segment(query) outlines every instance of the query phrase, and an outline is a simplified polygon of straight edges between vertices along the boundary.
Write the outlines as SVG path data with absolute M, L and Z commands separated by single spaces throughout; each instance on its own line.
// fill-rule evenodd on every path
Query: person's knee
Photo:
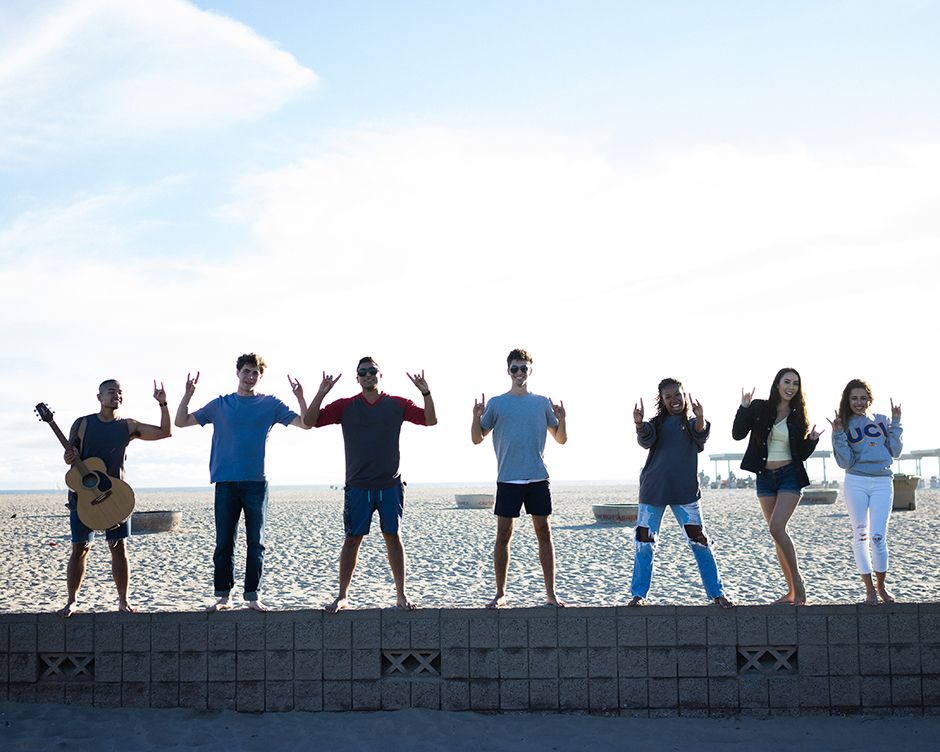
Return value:
M 685 528 L 686 536 L 690 543 L 699 545 L 705 547 L 709 547 L 709 540 L 705 535 L 702 526 L 696 525 L 686 525 Z
M 655 536 L 653 535 L 648 527 L 637 527 L 635 530 L 635 538 L 638 543 L 655 543 Z
M 127 548 L 125 539 L 108 541 L 108 546 L 113 556 L 121 556 L 126 555 Z
M 547 517 L 545 518 L 533 518 L 534 531 L 537 538 L 542 541 L 551 539 L 551 526 Z

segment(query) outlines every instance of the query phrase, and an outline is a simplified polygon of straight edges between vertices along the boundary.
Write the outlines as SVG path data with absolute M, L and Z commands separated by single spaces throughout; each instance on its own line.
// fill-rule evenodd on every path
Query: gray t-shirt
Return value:
M 493 431 L 493 441 L 498 463 L 498 482 L 543 480 L 549 477 L 544 461 L 544 452 L 547 428 L 559 425 L 548 398 L 534 394 L 513 395 L 506 393 L 493 398 L 487 404 L 480 424 L 484 431 Z
M 639 445 L 650 450 L 647 460 L 640 477 L 639 503 L 652 506 L 684 505 L 692 503 L 701 498 L 697 474 L 697 456 L 703 449 L 710 432 L 710 423 L 706 422 L 705 431 L 701 434 L 694 431 L 694 422 L 688 425 L 678 416 L 669 416 L 661 421 L 644 422 L 637 435 Z

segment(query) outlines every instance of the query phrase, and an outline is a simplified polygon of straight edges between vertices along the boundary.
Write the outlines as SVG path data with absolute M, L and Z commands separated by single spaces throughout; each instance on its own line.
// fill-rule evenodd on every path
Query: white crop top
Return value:
M 768 450 L 767 461 L 792 461 L 791 451 L 790 453 L 789 434 L 786 419 L 785 418 L 774 425 L 768 437 Z

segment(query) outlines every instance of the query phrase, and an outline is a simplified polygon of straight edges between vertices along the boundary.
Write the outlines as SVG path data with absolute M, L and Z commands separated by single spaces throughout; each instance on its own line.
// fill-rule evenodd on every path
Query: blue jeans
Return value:
M 706 536 L 702 518 L 700 505 L 698 501 L 683 505 L 669 505 L 685 536 L 687 543 L 692 550 L 696 560 L 704 587 L 710 599 L 714 599 L 724 594 L 722 582 L 712 548 L 712 541 Z M 653 567 L 653 560 L 662 520 L 666 507 L 648 505 L 640 503 L 637 522 L 634 531 L 634 538 L 636 548 L 631 586 L 632 595 L 646 598 L 650 589 Z M 699 526 L 708 541 L 708 545 L 704 545 L 689 538 L 686 525 Z M 648 528 L 651 542 L 640 542 L 636 537 L 638 528 Z
M 221 598 L 229 595 L 234 585 L 234 552 L 240 515 L 244 509 L 247 547 L 244 599 L 250 601 L 257 600 L 263 571 L 265 528 L 269 484 L 265 481 L 225 481 L 215 483 L 215 498 L 216 545 L 213 559 L 215 569 L 214 578 L 215 596 Z

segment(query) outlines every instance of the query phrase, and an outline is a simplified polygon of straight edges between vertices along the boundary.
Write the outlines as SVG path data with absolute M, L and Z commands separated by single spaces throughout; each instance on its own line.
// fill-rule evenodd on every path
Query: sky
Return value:
M 357 2 L 181 0 L 6 0 L 0 7 L 0 329 L 8 358 L 0 405 L 0 490 L 53 488 L 66 471 L 57 439 L 32 413 L 35 403 L 47 402 L 64 432 L 76 417 L 97 411 L 97 384 L 109 377 L 122 381 L 125 417 L 158 423 L 152 382 L 164 383 L 173 414 L 189 373 L 201 372 L 193 408 L 236 389 L 235 361 L 242 352 L 259 352 L 269 364 L 259 389 L 294 405 L 288 374 L 313 398 L 323 373 L 343 375 L 330 397 L 355 394 L 354 365 L 366 354 L 380 362 L 385 392 L 421 400 L 405 373 L 423 370 L 436 400 L 438 426 L 402 428 L 402 473 L 409 483 L 492 482 L 496 471 L 491 441 L 475 447 L 469 439 L 473 401 L 509 390 L 504 358 L 512 347 L 525 347 L 535 358 L 530 388 L 566 405 L 569 442 L 545 450 L 554 481 L 636 480 L 644 459 L 632 426 L 632 410 L 642 397 L 649 417 L 660 378 L 679 378 L 713 423 L 706 454 L 744 451 L 729 433 L 743 388 L 765 398 L 778 368 L 799 369 L 812 422 L 825 429 L 848 379 L 870 381 L 878 413 L 902 403 L 906 450 L 940 448 L 940 433 L 921 397 L 938 370 L 936 288 L 940 271 L 940 54 L 940 2 L 526 2 Z M 268 442 L 267 473 L 273 485 L 341 484 L 343 443 L 338 426 L 307 431 L 275 426 Z M 127 480 L 140 487 L 207 486 L 211 428 L 190 427 L 156 443 L 133 442 L 128 451 Z

